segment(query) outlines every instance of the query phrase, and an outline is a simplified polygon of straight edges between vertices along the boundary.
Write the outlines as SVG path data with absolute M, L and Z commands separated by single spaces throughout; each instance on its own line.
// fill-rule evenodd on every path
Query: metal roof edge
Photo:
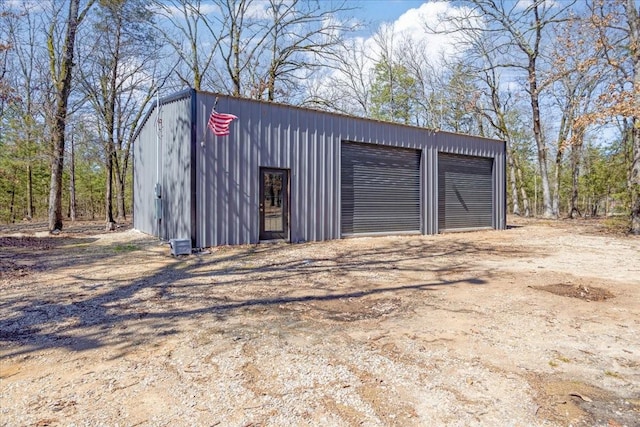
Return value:
M 132 139 L 135 141 L 142 129 L 157 106 L 158 104 L 162 105 L 178 100 L 189 97 L 194 91 L 193 89 L 189 88 L 171 94 L 161 98 L 157 101 L 152 103 L 149 107 L 146 113 L 135 131 Z
M 272 105 L 288 108 L 329 115 L 345 118 L 357 119 L 380 124 L 404 127 L 419 130 L 431 132 L 435 134 L 445 134 L 480 139 L 495 143 L 500 143 L 506 141 L 497 139 L 467 134 L 445 131 L 438 129 L 400 123 L 352 115 L 336 112 L 317 109 L 309 107 L 287 104 L 283 103 L 229 95 L 211 91 L 196 90 L 195 92 L 207 95 L 260 104 L 267 106 Z

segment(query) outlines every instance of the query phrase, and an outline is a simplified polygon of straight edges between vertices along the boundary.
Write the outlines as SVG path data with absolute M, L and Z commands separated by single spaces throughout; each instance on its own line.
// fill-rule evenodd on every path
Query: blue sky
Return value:
M 426 2 L 422 0 L 354 0 L 350 3 L 360 8 L 358 12 L 363 20 L 370 21 L 376 27 L 383 22 L 393 22 L 406 11 L 412 8 L 417 8 L 422 4 Z

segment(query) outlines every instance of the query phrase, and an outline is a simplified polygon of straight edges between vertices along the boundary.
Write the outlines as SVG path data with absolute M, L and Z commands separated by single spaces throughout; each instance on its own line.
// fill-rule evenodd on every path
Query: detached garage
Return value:
M 505 142 L 336 114 L 290 106 L 188 90 L 163 99 L 148 111 L 134 141 L 134 228 L 165 239 L 190 239 L 194 247 L 255 243 L 267 240 L 281 240 L 296 242 L 335 239 L 348 236 L 409 233 L 435 234 L 440 232 L 487 228 L 502 229 L 506 226 Z

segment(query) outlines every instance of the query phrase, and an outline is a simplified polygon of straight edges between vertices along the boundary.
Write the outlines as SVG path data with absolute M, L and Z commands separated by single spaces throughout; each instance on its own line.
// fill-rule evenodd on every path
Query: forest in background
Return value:
M 104 219 L 108 230 L 131 215 L 131 151 L 135 131 L 156 97 L 191 88 L 505 140 L 508 148 L 508 202 L 510 214 L 551 218 L 614 215 L 629 219 L 629 230 L 640 235 L 640 6 L 636 0 L 475 0 L 426 3 L 418 25 L 405 30 L 391 23 L 380 24 L 372 37 L 362 35 L 372 24 L 358 19 L 360 8 L 375 7 L 373 2 L 292 0 L 223 0 L 201 1 L 171 0 L 86 0 L 44 1 L 20 0 L 0 3 L 0 223 L 47 218 L 50 230 L 61 230 L 65 220 Z

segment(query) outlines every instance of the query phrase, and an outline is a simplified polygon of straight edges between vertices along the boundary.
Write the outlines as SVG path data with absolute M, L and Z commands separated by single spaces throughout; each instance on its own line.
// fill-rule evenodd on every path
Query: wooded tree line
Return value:
M 155 0 L 72 0 L 45 2 L 26 1 L 0 4 L 0 221 L 8 222 L 47 217 L 50 230 L 60 230 L 68 218 L 104 218 L 109 228 L 131 214 L 131 146 L 136 128 L 156 98 L 189 87 L 264 100 L 307 106 L 348 114 L 505 140 L 508 148 L 508 200 L 511 213 L 549 217 L 617 214 L 629 217 L 632 231 L 640 234 L 640 7 L 635 0 L 587 0 L 549 1 L 475 0 L 431 3 L 418 29 L 403 31 L 389 23 L 380 25 L 371 38 L 362 36 L 363 29 L 372 27 L 358 19 L 360 9 L 370 4 L 345 1 L 281 0 Z

